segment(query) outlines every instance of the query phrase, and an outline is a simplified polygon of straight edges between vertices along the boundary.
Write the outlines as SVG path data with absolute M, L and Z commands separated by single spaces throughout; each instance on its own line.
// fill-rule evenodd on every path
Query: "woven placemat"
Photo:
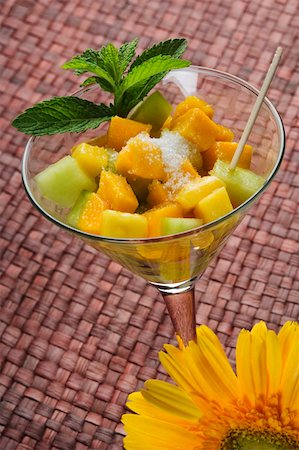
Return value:
M 21 185 L 20 162 L 26 138 L 9 126 L 13 117 L 36 101 L 55 95 L 63 95 L 76 89 L 74 77 L 58 68 L 64 61 L 88 47 L 98 47 L 109 40 L 119 43 L 140 36 L 140 49 L 153 42 L 180 35 L 189 39 L 187 57 L 197 64 L 228 71 L 259 86 L 276 46 L 283 45 L 283 60 L 269 93 L 283 118 L 287 136 L 286 155 L 278 175 L 255 209 L 246 218 L 196 286 L 198 323 L 206 323 L 217 333 L 233 361 L 236 337 L 242 327 L 250 328 L 257 320 L 264 319 L 275 331 L 288 319 L 299 320 L 298 242 L 299 227 L 298 208 L 299 186 L 298 113 L 298 88 L 299 74 L 296 65 L 299 57 L 297 1 L 266 0 L 262 2 L 218 0 L 129 1 L 55 0 L 6 0 L 0 2 L 1 132 L 1 274 L 0 351 L 1 359 L 0 382 L 0 450 L 21 449 L 105 449 L 114 450 L 122 448 L 123 431 L 120 421 L 128 394 L 139 387 L 150 377 L 167 378 L 156 356 L 164 343 L 174 342 L 173 331 L 163 303 L 156 290 L 109 259 L 69 236 L 41 218 L 28 201 Z

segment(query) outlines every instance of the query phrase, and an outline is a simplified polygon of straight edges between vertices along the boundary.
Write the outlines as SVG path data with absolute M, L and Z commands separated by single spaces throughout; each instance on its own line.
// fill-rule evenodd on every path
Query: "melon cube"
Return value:
M 107 141 L 107 146 L 113 148 L 118 151 L 125 146 L 128 140 L 133 137 L 144 131 L 148 133 L 151 129 L 151 125 L 138 122 L 130 119 L 114 116 L 111 120 L 109 125 Z
M 230 142 L 218 141 L 213 144 L 208 150 L 202 153 L 204 168 L 207 172 L 212 169 L 217 159 L 220 159 L 224 161 L 230 162 L 236 150 L 238 144 L 235 142 Z M 242 153 L 238 162 L 238 167 L 246 168 L 247 169 L 250 167 L 252 154 L 252 147 L 246 144 L 243 149 Z
M 183 186 L 176 196 L 176 201 L 181 204 L 185 211 L 193 209 L 199 201 L 211 193 L 215 190 L 220 188 L 224 186 L 223 181 L 218 178 L 214 176 L 205 176 L 191 181 L 187 184 Z
M 164 97 L 159 91 L 156 91 L 144 99 L 142 103 L 134 110 L 130 116 L 130 118 L 142 123 L 147 124 L 151 124 L 153 131 L 157 131 L 161 129 L 165 121 L 170 114 L 172 109 L 171 105 Z
M 105 147 L 107 145 L 107 141 L 108 137 L 107 134 L 103 134 L 89 140 L 88 141 L 87 143 L 94 146 Z
M 151 179 L 156 179 L 165 180 L 165 175 L 160 147 L 159 149 L 154 143 L 149 140 L 147 135 L 141 135 L 131 139 L 123 149 L 119 153 L 116 163 L 116 167 L 117 171 L 125 175 L 129 175 L 142 178 Z
M 232 204 L 236 207 L 243 203 L 258 191 L 265 184 L 265 179 L 249 170 L 237 166 L 234 170 L 230 170 L 229 163 L 218 159 L 210 173 L 211 174 L 221 179 L 225 183 L 227 191 L 231 200 Z
M 77 228 L 79 219 L 84 207 L 86 204 L 92 193 L 87 191 L 82 191 L 78 198 L 76 202 L 69 213 L 66 218 L 67 223 L 71 226 L 75 228 Z
M 74 205 L 82 190 L 94 191 L 97 186 L 93 177 L 90 177 L 80 166 L 76 159 L 70 156 L 66 156 L 59 160 L 55 163 L 50 165 L 45 169 L 34 177 L 34 179 L 42 195 L 47 199 L 52 201 L 58 205 L 63 207 L 70 208 Z
M 202 219 L 194 218 L 182 218 L 166 217 L 161 219 L 161 227 L 162 235 L 168 235 L 175 234 L 190 230 L 198 227 L 202 225 L 203 223 Z
M 198 202 L 194 209 L 194 213 L 197 218 L 203 219 L 204 223 L 208 223 L 213 221 L 227 214 L 233 210 L 233 207 L 225 187 L 221 187 L 210 194 L 206 196 Z
M 99 175 L 103 168 L 106 168 L 108 163 L 108 155 L 107 151 L 104 147 L 100 147 L 86 143 L 82 143 L 73 148 L 72 152 L 72 156 L 77 160 L 83 170 L 90 176 L 95 177 Z
M 182 208 L 180 204 L 175 202 L 166 202 L 155 207 L 147 211 L 143 215 L 148 221 L 148 233 L 149 237 L 161 236 L 162 232 L 161 225 L 161 219 L 165 217 L 183 217 L 183 212 Z
M 109 209 L 113 209 L 113 210 L 131 213 L 134 213 L 138 206 L 138 201 L 131 187 L 127 181 L 126 178 L 121 175 L 108 171 L 103 170 L 101 174 L 100 179 L 99 188 L 97 193 L 101 198 L 109 207 Z
M 137 214 L 133 214 L 117 211 L 107 209 L 102 212 L 100 231 L 101 229 L 101 235 L 116 238 L 143 238 L 147 237 L 148 231 L 148 224 L 146 219 L 144 216 Z
M 211 145 L 215 142 L 218 131 L 217 124 L 210 119 L 201 109 L 197 108 L 190 108 L 187 112 L 180 116 L 175 120 L 173 120 L 171 126 L 171 130 L 179 132 L 184 138 L 195 144 L 200 152 L 207 150 Z

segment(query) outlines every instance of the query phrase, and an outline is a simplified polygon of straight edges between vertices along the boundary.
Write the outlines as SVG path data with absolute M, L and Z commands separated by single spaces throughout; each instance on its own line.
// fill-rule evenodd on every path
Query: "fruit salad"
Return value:
M 229 169 L 229 164 L 237 147 L 232 130 L 214 121 L 214 108 L 202 99 L 191 95 L 174 107 L 156 90 L 130 112 L 127 118 L 115 116 L 110 120 L 107 133 L 76 145 L 70 150 L 70 154 L 57 161 L 35 176 L 35 181 L 42 195 L 56 204 L 67 209 L 66 222 L 73 227 L 87 233 L 115 238 L 151 238 L 183 232 L 214 221 L 229 213 L 253 195 L 261 188 L 266 180 L 250 170 L 253 148 L 249 145 L 245 146 L 237 167 L 233 171 Z

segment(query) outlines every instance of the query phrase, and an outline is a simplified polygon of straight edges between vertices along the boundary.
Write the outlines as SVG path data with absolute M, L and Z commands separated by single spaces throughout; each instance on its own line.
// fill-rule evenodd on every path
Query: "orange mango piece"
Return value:
M 107 142 L 107 146 L 114 149 L 118 151 L 125 146 L 128 140 L 143 131 L 148 132 L 151 130 L 151 125 L 138 122 L 130 119 L 115 116 L 111 119 L 108 131 Z
M 199 177 L 199 175 L 196 169 L 194 168 L 189 159 L 186 159 L 181 166 L 180 170 L 182 171 L 183 175 L 187 175 L 187 174 L 191 177 L 189 178 L 194 178 Z
M 165 180 L 165 175 L 161 152 L 159 148 L 152 143 L 137 136 L 129 141 L 127 144 L 119 153 L 116 163 L 116 167 L 117 171 L 125 175 L 131 175 L 142 178 L 151 179 L 156 179 Z
M 202 110 L 208 117 L 212 119 L 214 112 L 214 111 L 211 105 L 210 105 L 205 101 L 195 96 L 187 96 L 186 99 L 178 104 L 175 110 L 173 117 L 174 120 L 186 113 L 189 109 L 194 108 L 198 108 Z
M 88 198 L 83 210 L 80 215 L 78 220 L 77 227 L 81 230 L 93 234 L 100 234 L 101 219 L 103 210 L 106 208 L 105 202 L 95 193 L 91 193 Z
M 147 202 L 150 207 L 152 207 L 158 205 L 167 201 L 167 199 L 168 195 L 167 190 L 162 183 L 158 180 L 154 180 L 149 184 L 148 189 L 149 193 L 147 197 Z
M 154 237 L 161 236 L 162 232 L 161 231 L 161 219 L 165 217 L 183 217 L 183 210 L 180 204 L 175 202 L 167 202 L 159 205 L 149 210 L 142 215 L 148 219 L 148 237 Z
M 222 161 L 230 162 L 236 150 L 238 144 L 235 142 L 226 142 L 218 141 L 213 144 L 208 150 L 202 153 L 204 170 L 210 171 L 213 167 L 217 159 L 224 160 Z M 252 148 L 250 145 L 246 144 L 238 162 L 238 167 L 247 169 L 250 167 L 252 155 Z
M 179 132 L 183 137 L 191 142 L 196 145 L 199 151 L 202 152 L 206 150 L 215 142 L 218 130 L 217 124 L 210 119 L 201 109 L 197 108 L 190 108 L 187 112 L 180 116 L 175 120 L 173 120 L 171 126 L 171 130 Z
M 110 209 L 123 212 L 134 213 L 138 206 L 138 201 L 131 187 L 127 181 L 126 178 L 118 174 L 104 170 L 101 174 L 100 179 L 99 188 L 97 193 Z
M 216 141 L 233 141 L 234 137 L 234 135 L 233 131 L 229 128 L 224 126 L 225 125 L 217 124 L 218 129 L 216 137 Z

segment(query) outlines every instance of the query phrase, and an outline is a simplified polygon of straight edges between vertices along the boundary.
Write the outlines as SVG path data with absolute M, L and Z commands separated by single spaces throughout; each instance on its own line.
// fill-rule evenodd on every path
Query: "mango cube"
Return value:
M 101 174 L 99 186 L 97 193 L 101 198 L 109 207 L 109 209 L 130 213 L 134 213 L 138 206 L 138 201 L 131 187 L 127 181 L 124 177 L 118 174 L 104 170 Z
M 225 161 L 230 162 L 236 150 L 238 144 L 235 142 L 226 142 L 218 141 L 213 144 L 208 150 L 202 153 L 204 169 L 209 172 L 213 167 L 217 159 Z M 246 143 L 237 165 L 240 167 L 247 169 L 250 167 L 252 155 L 252 147 Z
M 119 153 L 116 163 L 116 167 L 117 171 L 125 175 L 131 175 L 137 177 L 149 179 L 158 179 L 163 180 L 165 179 L 165 175 L 162 158 L 161 151 L 157 146 L 148 140 L 146 135 L 144 136 L 138 136 L 130 140 L 124 148 Z
M 182 187 L 178 193 L 175 200 L 183 207 L 185 211 L 191 210 L 195 207 L 197 203 L 205 197 L 210 194 L 215 190 L 225 186 L 224 182 L 218 178 L 214 176 L 206 176 L 201 178 L 199 177 Z
M 218 130 L 216 137 L 216 141 L 233 141 L 234 137 L 234 135 L 233 131 L 229 128 L 224 126 L 225 125 L 217 124 Z
M 227 214 L 233 210 L 233 207 L 225 187 L 221 187 L 205 197 L 197 203 L 194 209 L 194 213 L 197 218 L 203 219 L 204 223 L 208 223 L 213 221 Z
M 107 146 L 114 149 L 119 151 L 123 147 L 124 147 L 129 139 L 135 136 L 144 131 L 148 133 L 151 129 L 151 125 L 138 122 L 130 119 L 115 116 L 111 119 L 108 131 L 107 142 Z
M 162 232 L 161 228 L 162 224 L 161 223 L 161 219 L 165 217 L 183 217 L 183 212 L 182 208 L 180 204 L 175 202 L 166 202 L 155 207 L 147 211 L 143 215 L 148 221 L 148 236 L 151 237 L 161 236 Z
M 100 232 L 101 217 L 102 213 L 106 206 L 102 199 L 95 193 L 91 193 L 79 217 L 78 221 L 77 226 L 80 230 L 93 234 L 99 234 Z
M 95 177 L 99 175 L 103 168 L 107 167 L 108 161 L 107 149 L 86 143 L 82 143 L 73 148 L 72 153 L 72 157 L 76 159 L 83 170 L 90 176 Z
M 92 193 L 87 191 L 83 191 L 74 206 L 70 212 L 67 217 L 67 222 L 72 226 L 86 232 L 93 234 L 100 234 L 101 213 L 107 207 L 103 201 L 96 193 Z
M 168 195 L 167 189 L 165 187 L 159 180 L 153 180 L 148 186 L 148 191 L 147 202 L 151 208 L 152 207 L 158 205 L 167 201 Z
M 200 152 L 202 152 L 206 150 L 215 142 L 218 131 L 217 124 L 210 119 L 201 109 L 197 108 L 190 108 L 187 112 L 180 116 L 175 120 L 172 121 L 171 128 L 172 131 L 176 131 L 182 135 L 186 139 L 195 144 Z
M 188 96 L 185 100 L 179 103 L 176 108 L 174 113 L 173 118 L 176 119 L 186 113 L 189 109 L 194 108 L 198 108 L 202 110 L 208 117 L 212 119 L 214 112 L 214 111 L 211 105 L 210 105 L 205 101 L 195 96 Z
M 186 159 L 182 164 L 180 168 L 181 171 L 183 175 L 189 175 L 190 178 L 195 178 L 199 177 L 199 175 L 197 171 L 192 164 L 189 159 Z
M 117 238 L 143 238 L 147 237 L 148 231 L 148 223 L 145 217 L 141 215 L 137 214 L 133 214 L 117 211 L 107 209 L 103 211 L 101 219 L 101 226 L 100 230 L 102 235 Z

